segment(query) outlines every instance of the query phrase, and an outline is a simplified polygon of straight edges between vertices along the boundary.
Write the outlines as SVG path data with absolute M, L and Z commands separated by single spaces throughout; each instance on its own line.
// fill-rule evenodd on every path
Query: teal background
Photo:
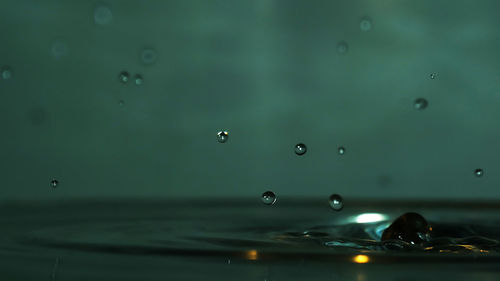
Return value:
M 346 198 L 499 198 L 499 96 L 500 1 L 280 1 L 266 0 L 244 1 L 10 1 L 2 1 L 0 12 L 0 66 L 11 66 L 13 73 L 12 79 L 0 79 L 0 169 L 2 177 L 0 200 L 123 197 L 222 197 L 249 196 L 258 198 L 263 191 L 272 190 L 281 196 L 325 196 L 338 192 Z M 120 84 L 118 74 L 123 70 L 144 76 L 144 85 Z M 112 11 L 112 20 L 104 25 L 94 22 L 94 10 L 103 4 Z M 140 53 L 145 47 L 156 50 L 158 57 L 154 64 L 141 64 Z M 429 100 L 429 107 L 419 112 L 413 108 L 413 101 L 420 96 Z M 67 49 L 62 57 L 53 56 L 53 42 L 63 42 Z M 222 145 L 215 140 L 220 129 L 229 130 L 229 141 Z M 294 154 L 294 145 L 300 142 L 307 144 L 308 152 L 300 157 Z M 362 32 L 359 21 L 364 17 L 372 18 L 372 30 Z M 348 51 L 344 54 L 337 52 L 338 42 L 348 42 Z M 484 168 L 484 176 L 478 179 L 473 173 L 476 168 Z M 56 190 L 49 185 L 53 177 L 60 181 Z M 337 146 L 347 148 L 344 156 L 337 155 Z M 435 80 L 428 76 L 437 73 Z

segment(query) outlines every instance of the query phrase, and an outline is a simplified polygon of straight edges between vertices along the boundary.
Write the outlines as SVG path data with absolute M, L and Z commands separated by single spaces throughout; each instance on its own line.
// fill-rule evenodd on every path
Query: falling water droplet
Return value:
M 273 205 L 276 201 L 276 196 L 274 192 L 270 191 L 267 191 L 263 193 L 261 197 L 262 202 L 267 205 Z
M 341 145 L 338 149 L 338 154 L 341 155 L 345 154 L 345 148 L 342 146 Z
M 142 75 L 138 74 L 136 74 L 134 78 L 135 85 L 139 85 L 138 86 L 143 84 L 143 79 Z
M 483 169 L 476 169 L 474 172 L 475 176 L 477 177 L 481 177 L 485 174 L 484 173 Z
M 301 143 L 295 145 L 295 153 L 298 155 L 303 155 L 307 152 L 307 148 L 305 144 Z
M 360 22 L 360 29 L 363 31 L 370 31 L 372 28 L 372 20 L 368 17 L 363 17 Z
M 333 210 L 338 211 L 342 210 L 343 206 L 343 200 L 341 196 L 337 194 L 332 194 L 329 198 L 329 204 L 330 206 Z
M 217 134 L 217 140 L 219 143 L 223 143 L 227 142 L 227 141 L 229 137 L 229 136 L 227 131 L 219 131 Z
M 347 42 L 342 41 L 337 44 L 337 51 L 339 54 L 343 54 L 347 53 L 348 49 L 348 45 Z
M 124 84 L 128 83 L 130 76 L 128 72 L 124 71 L 122 71 L 119 75 L 119 81 L 123 83 Z
M 417 98 L 414 102 L 414 108 L 417 110 L 421 110 L 425 109 L 428 105 L 428 101 L 426 99 L 422 98 Z
M 431 73 L 429 77 L 431 78 L 429 79 L 434 79 L 438 76 L 437 75 L 436 73 Z
M 112 20 L 113 17 L 111 9 L 105 4 L 101 3 L 95 8 L 94 13 L 94 21 L 96 24 L 103 25 L 109 24 Z
M 52 179 L 51 181 L 51 185 L 54 189 L 55 188 L 57 187 L 59 183 L 58 180 L 54 179 Z
M 6 66 L 2 68 L 1 73 L 1 77 L 6 80 L 8 80 L 12 78 L 13 74 L 12 69 L 8 66 Z
M 143 64 L 148 65 L 152 64 L 156 62 L 158 56 L 156 51 L 154 49 L 148 48 L 146 48 L 142 50 L 140 54 L 140 59 Z

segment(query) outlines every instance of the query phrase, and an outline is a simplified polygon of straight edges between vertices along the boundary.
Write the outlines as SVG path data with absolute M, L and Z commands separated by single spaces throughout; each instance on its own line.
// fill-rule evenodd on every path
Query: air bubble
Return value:
M 135 75 L 134 79 L 135 85 L 137 85 L 138 86 L 143 84 L 143 79 L 142 75 L 138 74 L 136 75 Z
M 333 210 L 338 211 L 342 210 L 343 206 L 343 200 L 341 196 L 337 194 L 332 194 L 329 198 L 329 204 L 330 206 Z
M 50 187 L 56 188 L 57 187 L 59 183 L 58 180 L 54 179 L 52 179 L 50 185 L 52 186 Z
M 270 191 L 267 191 L 263 193 L 261 197 L 262 202 L 267 205 L 273 205 L 276 201 L 276 196 L 274 192 Z
M 104 25 L 109 24 L 112 20 L 113 17 L 111 9 L 105 4 L 101 3 L 95 8 L 94 13 L 94 22 L 99 25 Z
M 156 62 L 158 56 L 156 51 L 154 49 L 148 48 L 146 48 L 142 50 L 140 54 L 140 59 L 142 63 L 148 65 L 152 64 Z
M 481 177 L 485 174 L 484 173 L 483 169 L 476 169 L 474 172 L 475 176 L 477 177 Z
M 307 148 L 305 144 L 301 143 L 295 145 L 295 153 L 298 155 L 303 155 L 307 152 Z
M 372 28 L 372 20 L 368 17 L 363 17 L 360 22 L 360 29 L 363 31 L 370 31 Z
M 128 83 L 128 82 L 130 78 L 130 76 L 128 72 L 124 71 L 122 71 L 119 75 L 119 81 L 124 84 Z
M 422 110 L 428 107 L 428 101 L 426 99 L 422 98 L 417 98 L 414 102 L 414 108 L 417 110 Z
M 345 148 L 342 146 L 341 145 L 338 149 L 338 154 L 340 155 L 344 155 L 345 153 Z
M 217 140 L 219 143 L 223 143 L 227 142 L 227 141 L 229 137 L 229 136 L 227 131 L 219 131 L 217 134 Z
M 344 54 L 348 52 L 348 46 L 347 42 L 342 41 L 337 44 L 337 52 L 340 54 Z
M 8 66 L 4 66 L 1 71 L 1 76 L 4 80 L 8 80 L 12 78 L 13 74 L 13 73 L 12 69 Z

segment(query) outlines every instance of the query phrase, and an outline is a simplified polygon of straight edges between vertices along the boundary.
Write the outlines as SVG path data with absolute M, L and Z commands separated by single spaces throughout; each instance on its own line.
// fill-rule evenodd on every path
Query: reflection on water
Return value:
M 379 280 L 374 272 L 390 271 L 394 273 L 411 268 L 427 268 L 422 274 L 436 273 L 457 274 L 456 262 L 463 264 L 463 275 L 455 276 L 454 280 L 463 280 L 470 273 L 499 277 L 495 269 L 500 259 L 500 204 L 490 203 L 486 205 L 397 202 L 382 204 L 375 202 L 349 202 L 342 212 L 330 212 L 324 200 L 292 200 L 285 198 L 273 208 L 265 208 L 259 200 L 236 200 L 210 201 L 205 200 L 165 201 L 96 201 L 29 203 L 4 204 L 0 209 L 3 230 L 0 236 L 0 254 L 5 262 L 0 267 L 7 275 L 31 277 L 37 274 L 46 274 L 47 279 L 72 280 L 83 271 L 93 278 L 103 275 L 109 280 L 117 280 L 125 276 L 150 275 L 153 281 L 159 273 L 171 276 L 160 280 L 210 280 L 220 277 L 220 272 L 230 272 L 240 280 L 265 280 L 271 268 L 279 271 L 273 273 L 273 280 L 306 280 L 296 270 L 317 276 L 341 275 L 352 281 L 361 272 L 368 280 Z M 407 221 L 411 222 L 410 226 L 424 226 L 431 229 L 431 236 L 416 243 L 398 237 L 408 226 Z M 411 210 L 423 215 L 411 214 L 399 216 Z M 396 235 L 381 239 L 384 232 Z M 398 270 L 388 265 L 398 263 Z M 482 267 L 476 269 L 479 260 Z M 455 267 L 453 272 L 448 266 Z

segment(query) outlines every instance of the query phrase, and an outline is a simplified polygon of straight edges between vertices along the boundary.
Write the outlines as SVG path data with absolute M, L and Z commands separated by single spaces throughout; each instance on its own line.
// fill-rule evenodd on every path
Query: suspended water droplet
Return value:
M 363 17 L 360 22 L 360 29 L 363 31 L 370 31 L 372 28 L 372 20 L 368 17 Z
M 67 41 L 64 39 L 55 39 L 51 44 L 51 52 L 54 58 L 55 57 L 57 59 L 61 59 L 64 57 L 68 56 L 69 52 L 69 49 Z
M 227 131 L 219 131 L 217 134 L 217 140 L 219 143 L 223 143 L 227 142 L 228 138 L 229 138 L 228 133 Z
M 437 77 L 437 73 L 431 73 L 429 77 L 432 79 L 435 79 Z
M 274 192 L 270 191 L 267 191 L 263 193 L 261 197 L 262 202 L 267 205 L 273 205 L 276 201 L 276 196 Z
M 54 189 L 55 188 L 57 187 L 59 183 L 58 180 L 54 179 L 52 179 L 51 181 L 51 185 Z
M 338 211 L 342 210 L 343 206 L 343 200 L 341 196 L 337 194 L 332 194 L 329 198 L 329 204 L 330 206 L 333 210 Z
M 94 13 L 94 21 L 96 24 L 103 25 L 109 24 L 112 20 L 113 17 L 111 9 L 106 4 L 102 3 L 101 3 L 95 8 Z
M 477 169 L 474 171 L 475 176 L 477 177 L 481 177 L 485 174 L 484 173 L 483 169 L 479 169 L 481 168 Z
M 307 152 L 307 148 L 305 144 L 301 143 L 295 145 L 295 153 L 298 155 L 302 155 L 306 153 Z
M 414 108 L 418 110 L 422 110 L 426 108 L 428 105 L 428 101 L 424 98 L 417 98 L 414 102 Z
M 152 64 L 156 62 L 158 56 L 156 51 L 154 49 L 148 48 L 146 48 L 142 50 L 140 54 L 140 59 L 142 63 L 148 65 Z
M 138 86 L 143 84 L 143 78 L 140 74 L 136 74 L 134 78 L 135 85 L 139 85 Z
M 347 42 L 342 41 L 337 44 L 337 52 L 340 54 L 344 54 L 348 52 L 348 46 Z
M 122 71 L 119 75 L 119 81 L 123 83 L 124 84 L 128 83 L 130 76 L 128 72 L 124 71 Z
M 123 107 L 125 104 L 126 103 L 122 100 L 121 99 L 118 103 L 120 107 Z
M 1 75 L 3 79 L 8 80 L 12 78 L 13 74 L 13 73 L 12 69 L 8 66 L 4 66 L 1 71 Z
M 345 154 L 345 148 L 342 146 L 341 145 L 338 149 L 338 154 L 341 155 Z

